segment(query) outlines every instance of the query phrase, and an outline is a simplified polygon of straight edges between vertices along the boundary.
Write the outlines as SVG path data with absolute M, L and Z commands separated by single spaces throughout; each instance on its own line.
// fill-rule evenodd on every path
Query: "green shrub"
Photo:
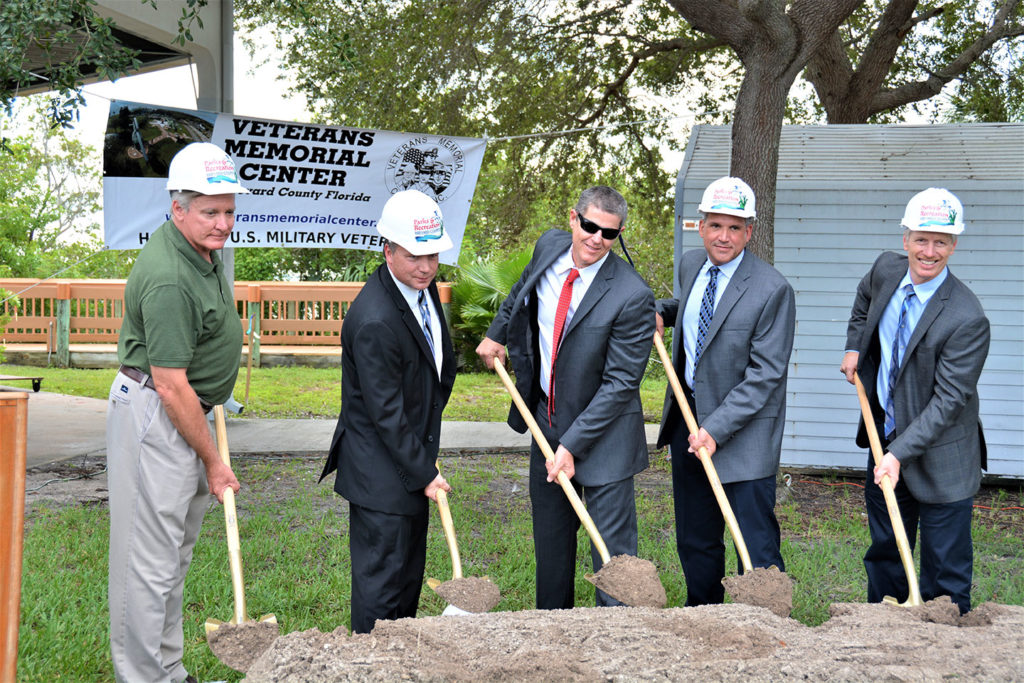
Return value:
M 474 349 L 484 337 L 500 306 L 521 275 L 532 255 L 532 247 L 519 252 L 506 261 L 477 258 L 468 263 L 460 264 L 460 269 L 452 290 L 452 323 L 456 353 L 461 356 L 464 365 L 473 368 L 480 367 Z

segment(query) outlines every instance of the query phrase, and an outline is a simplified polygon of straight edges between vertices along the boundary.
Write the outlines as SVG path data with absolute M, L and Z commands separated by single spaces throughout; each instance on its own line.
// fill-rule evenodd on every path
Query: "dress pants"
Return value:
M 531 509 L 536 561 L 536 609 L 570 609 L 574 607 L 577 551 L 577 536 L 581 522 L 558 481 L 548 483 L 544 456 L 537 443 L 531 445 L 530 476 Z M 622 554 L 636 555 L 638 538 L 633 477 L 603 485 L 582 487 L 572 478 L 571 483 L 583 500 L 612 557 Z M 535 411 L 535 417 L 553 452 L 558 449 L 558 436 L 548 425 L 545 401 L 541 401 Z M 623 604 L 597 589 L 596 606 L 614 606 Z M 594 572 L 598 572 L 603 565 L 601 557 L 591 543 L 591 552 Z
M 369 633 L 378 619 L 392 620 L 408 617 L 415 617 L 424 576 L 429 514 L 399 515 L 369 509 L 350 502 L 351 608 L 351 628 L 354 633 Z
M 702 464 L 694 454 L 688 452 L 688 433 L 683 426 L 677 426 L 671 440 L 673 490 L 676 527 L 677 548 L 685 578 L 687 589 L 686 606 L 723 603 L 724 588 L 721 582 L 725 575 L 725 544 L 723 538 L 726 524 Z M 723 484 L 723 488 L 735 515 L 754 568 L 777 566 L 780 571 L 786 571 L 780 549 L 780 529 L 774 512 L 776 488 L 775 475 L 764 478 Z M 738 570 L 741 575 L 744 569 L 737 553 Z
M 915 549 L 918 526 L 921 534 L 919 587 L 922 599 L 926 601 L 948 594 L 963 614 L 971 609 L 970 594 L 973 570 L 973 550 L 971 532 L 973 497 L 951 503 L 937 504 L 921 503 L 914 498 L 901 477 L 894 490 L 911 551 Z M 891 596 L 902 602 L 909 596 L 909 587 L 881 488 L 874 483 L 874 460 L 869 457 L 865 487 L 865 500 L 872 543 L 863 559 L 868 579 L 868 602 L 881 602 L 885 596 Z
M 111 652 L 117 681 L 179 682 L 189 675 L 183 665 L 183 584 L 210 497 L 204 465 L 171 422 L 156 392 L 119 373 L 111 388 L 107 413 L 107 453 L 110 523 L 108 588 Z

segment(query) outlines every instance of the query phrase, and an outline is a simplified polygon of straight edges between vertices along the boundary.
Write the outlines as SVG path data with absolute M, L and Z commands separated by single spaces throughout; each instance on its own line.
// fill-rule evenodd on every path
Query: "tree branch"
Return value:
M 587 125 L 599 119 L 604 113 L 613 99 L 621 95 L 622 88 L 639 66 L 645 61 L 658 54 L 669 52 L 693 53 L 705 51 L 727 45 L 724 41 L 714 38 L 709 38 L 697 41 L 683 38 L 677 38 L 660 42 L 633 54 L 629 63 L 612 82 L 606 85 L 604 91 L 599 99 L 597 108 L 589 115 L 578 120 L 581 125 Z
M 938 93 L 946 84 L 967 72 L 983 53 L 999 41 L 1024 35 L 1024 25 L 1006 23 L 1008 15 L 1019 4 L 1019 0 L 1008 0 L 1000 8 L 995 17 L 989 30 L 948 63 L 940 68 L 928 70 L 929 78 L 880 92 L 872 99 L 868 116 L 929 98 Z

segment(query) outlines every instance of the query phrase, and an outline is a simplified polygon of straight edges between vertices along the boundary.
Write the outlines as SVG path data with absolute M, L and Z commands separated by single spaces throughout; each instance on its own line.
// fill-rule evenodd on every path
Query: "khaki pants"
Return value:
M 111 651 L 117 681 L 180 682 L 188 675 L 183 663 L 183 583 L 210 498 L 204 466 L 171 422 L 156 392 L 119 373 L 111 387 L 107 416 L 107 454 L 110 515 L 109 574 L 108 584 Z

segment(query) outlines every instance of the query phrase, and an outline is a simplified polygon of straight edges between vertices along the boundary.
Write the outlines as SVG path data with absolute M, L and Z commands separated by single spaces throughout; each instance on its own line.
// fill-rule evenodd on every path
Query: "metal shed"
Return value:
M 999 124 L 786 126 L 781 134 L 775 222 L 775 265 L 795 287 L 797 307 L 796 337 L 790 365 L 787 418 L 782 456 L 782 466 L 820 468 L 864 468 L 866 455 L 853 441 L 859 412 L 856 394 L 838 371 L 844 349 L 846 325 L 857 284 L 881 250 L 902 251 L 900 219 L 909 197 L 927 187 L 946 187 L 961 199 L 967 226 L 948 267 L 977 294 L 992 325 L 991 349 L 979 384 L 982 417 L 988 448 L 988 476 L 1024 479 L 1024 124 Z M 730 126 L 698 126 L 693 129 L 676 185 L 674 245 L 677 265 L 683 251 L 703 246 L 694 226 L 701 194 L 708 183 L 729 173 Z

